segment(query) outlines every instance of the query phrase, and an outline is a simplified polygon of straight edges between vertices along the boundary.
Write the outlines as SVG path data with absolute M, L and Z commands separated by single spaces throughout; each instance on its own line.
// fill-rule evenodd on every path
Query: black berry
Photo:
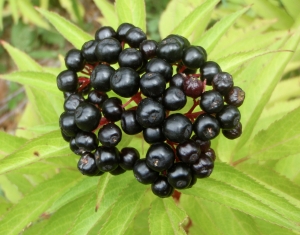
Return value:
M 154 182 L 158 177 L 159 176 L 159 172 L 155 171 L 148 167 L 146 163 L 146 159 L 141 159 L 137 160 L 134 166 L 133 171 L 135 177 L 140 183 L 145 184 L 150 184 Z
M 208 114 L 204 113 L 204 114 L 199 115 L 197 119 L 195 121 L 193 125 L 193 129 L 198 138 L 204 141 L 213 139 L 214 138 L 219 134 L 220 130 L 220 125 L 216 118 Z
M 188 188 L 192 180 L 192 173 L 190 168 L 186 163 L 182 162 L 176 162 L 178 163 L 174 163 L 172 167 L 168 170 L 167 175 L 168 183 L 169 181 L 170 185 L 177 189 L 183 189 Z
M 140 155 L 136 148 L 130 147 L 126 147 L 122 149 L 120 153 L 120 162 L 119 164 L 123 169 L 128 170 L 132 170 L 137 160 L 140 159 Z
M 102 145 L 108 147 L 112 147 L 117 145 L 121 140 L 122 136 L 122 132 L 121 130 L 116 124 L 112 123 L 108 123 L 100 128 L 98 134 L 98 138 Z
M 92 131 L 97 128 L 101 118 L 101 114 L 99 109 L 94 105 L 90 103 L 84 102 L 83 102 L 76 108 L 75 115 L 75 120 L 76 124 L 81 130 L 89 132 L 90 131 Z
M 156 181 L 152 183 L 151 188 L 152 192 L 157 196 L 163 198 L 169 197 L 173 194 L 174 190 L 174 189 L 169 183 L 166 176 L 161 175 L 155 180 Z

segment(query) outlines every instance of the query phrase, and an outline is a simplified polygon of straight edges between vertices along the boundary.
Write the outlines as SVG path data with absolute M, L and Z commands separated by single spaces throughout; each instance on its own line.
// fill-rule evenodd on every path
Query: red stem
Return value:
M 194 99 L 193 102 L 194 102 L 192 107 L 190 109 L 186 114 L 191 114 L 194 110 L 199 104 L 200 100 L 198 100 Z

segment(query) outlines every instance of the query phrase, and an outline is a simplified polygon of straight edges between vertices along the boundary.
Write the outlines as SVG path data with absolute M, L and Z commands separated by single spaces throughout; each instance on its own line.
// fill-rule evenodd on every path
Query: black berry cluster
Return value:
M 61 72 L 57 77 L 57 87 L 65 94 L 64 110 L 59 119 L 62 136 L 68 142 L 72 151 L 79 156 L 78 169 L 82 174 L 90 176 L 98 176 L 108 172 L 113 175 L 118 175 L 132 169 L 135 177 L 141 184 L 151 184 L 152 193 L 160 197 L 168 197 L 172 195 L 175 189 L 183 189 L 190 188 L 196 183 L 197 179 L 207 177 L 212 173 L 216 156 L 214 151 L 211 147 L 211 141 L 221 132 L 228 139 L 236 139 L 242 134 L 241 115 L 238 108 L 244 101 L 245 93 L 240 87 L 234 86 L 233 78 L 229 73 L 222 71 L 220 67 L 216 62 L 208 61 L 205 49 L 200 46 L 191 45 L 187 39 L 179 35 L 170 35 L 161 41 L 148 40 L 145 33 L 139 28 L 129 23 L 122 23 L 116 31 L 110 27 L 101 27 L 95 34 L 95 39 L 84 43 L 81 49 L 72 49 L 66 54 L 65 63 L 67 70 Z M 131 147 L 117 148 L 118 144 L 125 135 L 135 135 L 140 133 L 150 146 L 145 156 L 141 156 L 137 149 Z M 129 98 L 127 102 L 122 103 L 121 97 Z M 128 109 L 128 105 L 133 103 L 137 105 Z M 213 86 L 210 90 L 206 90 L 207 86 Z M 191 107 L 186 107 L 188 103 L 192 103 Z

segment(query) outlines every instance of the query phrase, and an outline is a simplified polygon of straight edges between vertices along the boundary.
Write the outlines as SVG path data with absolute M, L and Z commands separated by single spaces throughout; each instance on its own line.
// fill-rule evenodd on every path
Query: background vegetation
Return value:
M 1 105 L 6 105 L 5 111 L 13 110 L 21 103 L 23 112 L 12 135 L 5 131 L 0 132 L 0 230 L 2 234 L 156 234 L 283 234 L 300 234 L 300 152 L 300 101 L 299 97 L 300 75 L 300 50 L 298 46 L 300 38 L 300 0 L 184 0 L 158 1 L 122 0 L 111 1 L 105 0 L 84 1 L 34 0 L 0 0 L 1 29 L 0 66 L 1 78 L 8 82 L 9 95 L 22 88 L 15 100 L 4 97 Z M 211 60 L 218 62 L 223 70 L 233 74 L 234 82 L 246 91 L 246 99 L 241 109 L 244 133 L 238 140 L 230 141 L 221 136 L 212 142 L 217 155 L 214 173 L 207 179 L 199 180 L 192 189 L 182 191 L 180 202 L 169 199 L 160 199 L 153 196 L 149 187 L 137 183 L 131 172 L 118 177 L 105 174 L 100 177 L 83 177 L 76 169 L 77 156 L 71 154 L 58 129 L 58 118 L 62 111 L 63 97 L 56 87 L 56 76 L 64 67 L 63 56 L 72 47 L 80 48 L 83 43 L 93 37 L 93 33 L 103 24 L 115 27 L 121 22 L 131 22 L 147 31 L 149 36 L 157 40 L 171 33 L 176 33 L 189 38 L 192 43 L 205 47 Z M 138 150 L 143 153 L 147 147 L 139 137 L 121 142 L 120 146 L 143 146 Z M 26 94 L 21 95 L 24 88 Z

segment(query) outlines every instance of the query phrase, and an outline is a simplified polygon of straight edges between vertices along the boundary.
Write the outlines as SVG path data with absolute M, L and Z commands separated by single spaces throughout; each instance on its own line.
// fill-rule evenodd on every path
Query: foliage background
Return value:
M 299 78 L 300 58 L 299 42 L 300 36 L 300 1 L 280 0 L 191 0 L 151 1 L 133 0 L 118 0 L 114 3 L 107 0 L 84 1 L 32 0 L 0 0 L 1 30 L 1 55 L 0 78 L 22 84 L 26 94 L 13 101 L 8 107 L 13 110 L 23 99 L 25 108 L 18 122 L 14 135 L 0 131 L 0 232 L 6 234 L 212 234 L 300 234 L 300 215 L 300 178 L 299 169 L 300 119 Z M 122 22 L 131 22 L 147 31 L 151 38 L 158 39 L 172 33 L 180 34 L 189 38 L 192 43 L 205 47 L 211 60 L 218 62 L 223 70 L 233 74 L 235 84 L 246 90 L 246 100 L 241 109 L 244 133 L 240 139 L 233 141 L 227 140 L 221 136 L 212 142 L 217 154 L 217 160 L 214 171 L 210 178 L 201 180 L 191 189 L 183 191 L 179 202 L 169 199 L 159 199 L 154 197 L 148 187 L 137 183 L 130 172 L 121 177 L 114 177 L 108 174 L 95 178 L 82 177 L 76 169 L 77 156 L 71 155 L 67 144 L 60 136 L 57 121 L 62 109 L 63 97 L 56 88 L 55 77 L 64 68 L 63 57 L 68 49 L 75 47 L 80 48 L 84 41 L 89 40 L 101 24 L 115 27 Z M 131 139 L 127 138 L 118 146 L 142 146 L 142 140 L 138 138 Z M 11 92 L 20 87 L 14 83 L 10 83 Z M 11 66 L 7 60 L 8 54 L 16 67 Z M 146 145 L 140 151 L 145 152 Z M 137 14 L 127 14 L 131 11 Z

